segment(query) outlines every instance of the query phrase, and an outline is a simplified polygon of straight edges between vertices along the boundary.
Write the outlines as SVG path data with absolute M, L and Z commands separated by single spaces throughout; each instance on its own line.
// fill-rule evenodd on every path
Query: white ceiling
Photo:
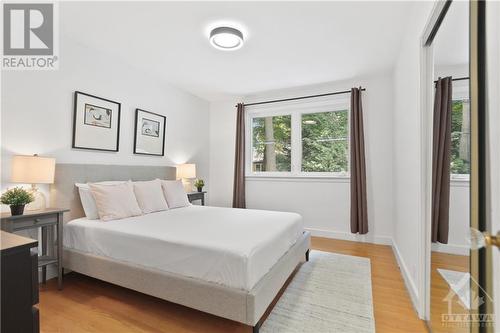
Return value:
M 446 66 L 465 65 L 469 63 L 469 1 L 453 1 L 440 27 L 433 43 L 434 47 L 434 60 L 436 66 Z
M 145 71 L 161 77 L 165 80 L 207 100 L 217 100 L 229 95 L 246 95 L 264 91 L 339 80 L 389 70 L 393 67 L 414 2 L 361 2 L 351 1 L 347 2 L 70 2 L 60 3 L 60 32 L 88 46 L 117 57 Z M 244 30 L 246 41 L 242 49 L 231 52 L 215 50 L 208 42 L 207 34 L 211 25 L 226 22 L 236 23 Z

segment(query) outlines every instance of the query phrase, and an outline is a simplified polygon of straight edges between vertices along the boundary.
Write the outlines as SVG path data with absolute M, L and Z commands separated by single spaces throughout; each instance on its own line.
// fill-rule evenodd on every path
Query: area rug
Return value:
M 450 270 L 442 269 L 437 269 L 437 270 L 453 291 L 458 297 L 466 309 L 470 310 L 470 274 L 467 272 L 462 272 Z
M 267 333 L 285 332 L 290 333 L 298 332 L 303 333 L 327 333 L 331 332 L 348 333 L 354 333 L 375 332 L 375 325 L 373 309 L 370 260 L 366 258 L 350 256 L 318 251 L 310 251 L 310 261 L 303 264 L 261 327 L 260 332 Z

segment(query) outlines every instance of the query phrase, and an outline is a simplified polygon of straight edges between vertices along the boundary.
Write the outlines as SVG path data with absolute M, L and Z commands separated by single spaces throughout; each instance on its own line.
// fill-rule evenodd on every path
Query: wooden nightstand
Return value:
M 188 198 L 191 203 L 195 200 L 201 200 L 201 205 L 205 206 L 205 193 L 208 193 L 205 191 L 201 191 L 203 192 L 193 192 L 187 193 Z
M 62 260 L 63 238 L 63 213 L 69 211 L 68 209 L 54 208 L 47 208 L 43 210 L 31 211 L 26 211 L 24 215 L 11 216 L 11 213 L 1 213 L 1 229 L 10 233 L 22 230 L 41 228 L 42 232 L 42 244 L 41 253 L 38 258 L 38 267 L 42 267 L 42 282 L 46 283 L 46 267 L 49 265 L 56 265 L 58 269 L 58 287 L 62 290 L 62 281 L 63 273 Z M 56 242 L 54 242 L 54 234 L 56 234 Z

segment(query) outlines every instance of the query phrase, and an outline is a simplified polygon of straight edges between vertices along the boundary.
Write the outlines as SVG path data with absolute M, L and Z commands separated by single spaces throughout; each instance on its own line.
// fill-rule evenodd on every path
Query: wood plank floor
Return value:
M 154 332 L 184 333 L 191 332 L 201 333 L 222 332 L 252 332 L 249 327 L 139 293 L 78 274 L 72 273 L 65 276 L 64 290 L 58 292 L 55 279 L 40 288 L 40 319 L 42 332 Z M 392 251 L 389 246 L 368 244 L 312 237 L 312 249 L 371 258 L 373 296 L 376 330 L 383 333 L 400 332 L 411 333 L 426 332 L 425 324 L 419 319 L 414 311 Z
M 450 293 L 455 294 L 446 281 L 437 270 L 438 268 L 462 272 L 469 272 L 469 256 L 455 255 L 436 252 L 432 252 L 431 257 L 431 328 L 434 333 L 465 333 L 471 330 L 465 325 L 460 325 L 460 323 L 450 324 L 443 323 L 441 315 L 449 313 L 448 303 L 444 300 Z M 470 312 L 454 300 L 451 304 L 451 313 L 456 314 L 467 314 Z
M 425 323 L 419 319 L 413 307 L 391 247 L 390 246 L 369 244 L 354 242 L 313 237 L 312 242 L 312 248 L 325 251 L 370 258 L 371 262 L 372 286 L 376 331 L 385 333 L 400 332 L 414 333 L 421 332 L 427 332 Z

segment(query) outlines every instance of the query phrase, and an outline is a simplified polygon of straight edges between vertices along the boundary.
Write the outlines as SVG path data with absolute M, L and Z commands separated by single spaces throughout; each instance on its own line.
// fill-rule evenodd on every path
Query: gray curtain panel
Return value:
M 452 77 L 446 77 L 444 78 L 439 78 L 436 85 L 435 94 L 433 122 L 433 140 L 432 165 L 432 242 L 448 243 L 449 223 L 450 172 L 451 138 L 452 87 Z
M 367 201 L 366 190 L 366 176 L 365 153 L 362 103 L 361 88 L 351 88 L 351 129 L 350 133 L 351 151 L 350 169 L 351 175 L 351 214 L 350 218 L 351 224 L 351 232 L 354 233 L 364 234 L 368 233 Z
M 236 136 L 235 155 L 234 173 L 233 192 L 233 208 L 246 208 L 245 191 L 245 121 L 244 106 L 241 102 L 237 106 Z

